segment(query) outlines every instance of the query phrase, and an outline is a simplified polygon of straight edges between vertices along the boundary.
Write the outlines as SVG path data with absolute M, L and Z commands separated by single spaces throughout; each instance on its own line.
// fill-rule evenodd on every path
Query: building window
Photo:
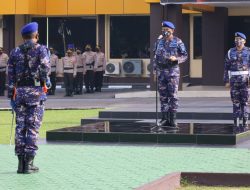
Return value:
M 201 59 L 202 57 L 202 17 L 200 16 L 195 16 L 194 18 L 193 33 L 194 33 L 193 36 L 194 36 L 193 39 L 193 46 L 194 44 L 193 51 L 193 58 L 196 59 Z
M 96 44 L 96 21 L 95 17 L 86 18 L 84 17 L 66 17 L 58 18 L 54 17 L 48 19 L 48 30 L 49 28 L 48 38 L 49 46 L 54 48 L 60 57 L 65 55 L 65 51 L 69 44 L 73 44 L 76 49 L 84 50 L 84 45 L 89 44 L 94 48 Z M 47 21 L 46 23 L 47 18 L 34 18 L 31 20 L 39 22 L 39 34 L 40 38 L 39 43 L 46 44 L 46 27 Z
M 150 20 L 149 16 L 111 16 L 110 19 L 110 58 L 150 58 Z
M 228 28 L 228 44 L 227 44 L 229 48 L 233 47 L 235 46 L 234 42 L 234 38 L 235 32 L 240 32 L 244 33 L 247 37 L 246 44 L 244 45 L 249 46 L 250 46 L 249 39 L 248 35 L 250 34 L 250 30 L 249 26 L 250 22 L 250 16 L 231 16 L 229 17 Z

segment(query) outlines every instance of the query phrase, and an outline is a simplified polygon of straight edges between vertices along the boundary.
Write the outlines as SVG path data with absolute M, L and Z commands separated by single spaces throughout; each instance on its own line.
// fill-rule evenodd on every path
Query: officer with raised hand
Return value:
M 162 118 L 159 125 L 164 126 L 169 126 L 177 129 L 176 116 L 178 105 L 178 99 L 177 95 L 180 75 L 180 69 L 179 65 L 187 60 L 188 55 L 186 49 L 182 40 L 173 35 L 175 28 L 174 23 L 167 21 L 162 21 L 162 35 L 157 40 L 155 50 L 154 65 L 154 69 L 156 72 L 158 79 L 158 90 L 160 95 Z
M 6 80 L 7 64 L 9 58 L 7 54 L 3 52 L 5 51 L 2 49 L 4 48 L 0 47 L 0 96 L 4 96 L 5 84 Z
M 250 49 L 245 46 L 246 40 L 246 35 L 240 32 L 236 32 L 234 38 L 235 36 L 235 47 L 231 48 L 228 52 L 225 57 L 224 81 L 226 87 L 230 89 L 231 98 L 233 105 L 233 109 L 234 131 L 235 133 L 242 132 L 248 129 L 248 100 L 249 96 L 248 91 L 249 80 L 250 58 Z M 242 125 L 240 126 L 241 121 Z
M 44 46 L 37 43 L 39 38 L 38 31 L 38 25 L 35 21 L 26 25 L 21 29 L 21 33 L 24 43 L 11 51 L 8 63 L 8 97 L 11 101 L 11 104 L 15 110 L 16 114 L 16 123 L 15 146 L 15 153 L 18 157 L 18 168 L 17 173 L 23 173 L 28 174 L 36 172 L 40 169 L 32 164 L 38 148 L 37 143 L 39 131 L 42 121 L 44 110 L 44 102 L 46 99 L 46 83 L 49 87 L 51 85 L 48 79 L 48 75 L 50 68 L 48 49 Z

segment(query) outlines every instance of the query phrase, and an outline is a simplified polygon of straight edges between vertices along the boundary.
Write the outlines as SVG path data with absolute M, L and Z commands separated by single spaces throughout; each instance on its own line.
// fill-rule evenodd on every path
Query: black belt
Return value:
M 51 66 L 51 68 L 55 68 L 57 66 Z
M 103 66 L 103 65 L 99 65 L 98 68 L 104 67 Z
M 6 66 L 1 66 L 0 69 L 6 68 Z
M 34 87 L 35 85 L 34 81 L 30 79 L 26 79 L 22 80 L 21 79 L 18 83 L 17 81 L 17 87 L 31 86 Z
M 83 66 L 77 66 L 77 68 L 83 68 Z
M 158 63 L 157 65 L 159 69 L 168 69 L 174 67 L 178 65 L 178 61 L 167 61 L 164 63 Z
M 74 68 L 64 68 L 64 70 L 72 70 Z

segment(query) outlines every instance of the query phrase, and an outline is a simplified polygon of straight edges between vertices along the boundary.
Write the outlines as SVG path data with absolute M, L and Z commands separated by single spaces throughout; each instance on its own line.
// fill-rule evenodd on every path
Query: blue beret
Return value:
M 162 23 L 162 27 L 167 27 L 173 29 L 175 29 L 175 27 L 173 23 L 168 21 L 163 21 Z
M 38 31 L 38 23 L 36 22 L 32 22 L 30 23 L 29 23 L 23 26 L 21 30 L 21 33 L 22 35 L 27 34 L 31 34 Z
M 67 47 L 69 49 L 74 49 L 75 48 L 74 44 L 68 44 Z
M 240 37 L 246 40 L 246 35 L 240 32 L 236 32 L 235 35 L 235 37 Z

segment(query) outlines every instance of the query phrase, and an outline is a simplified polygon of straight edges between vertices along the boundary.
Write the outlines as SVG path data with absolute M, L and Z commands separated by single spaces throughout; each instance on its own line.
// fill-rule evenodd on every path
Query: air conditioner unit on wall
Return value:
M 150 74 L 152 67 L 152 63 L 149 62 L 145 64 L 145 74 L 148 76 L 150 76 Z
M 120 63 L 108 63 L 106 66 L 105 74 L 108 75 L 119 75 L 120 73 Z
M 136 60 L 129 59 L 125 59 L 122 61 L 122 65 L 123 73 L 126 75 L 141 75 L 142 73 L 142 60 L 138 60 L 134 59 Z

